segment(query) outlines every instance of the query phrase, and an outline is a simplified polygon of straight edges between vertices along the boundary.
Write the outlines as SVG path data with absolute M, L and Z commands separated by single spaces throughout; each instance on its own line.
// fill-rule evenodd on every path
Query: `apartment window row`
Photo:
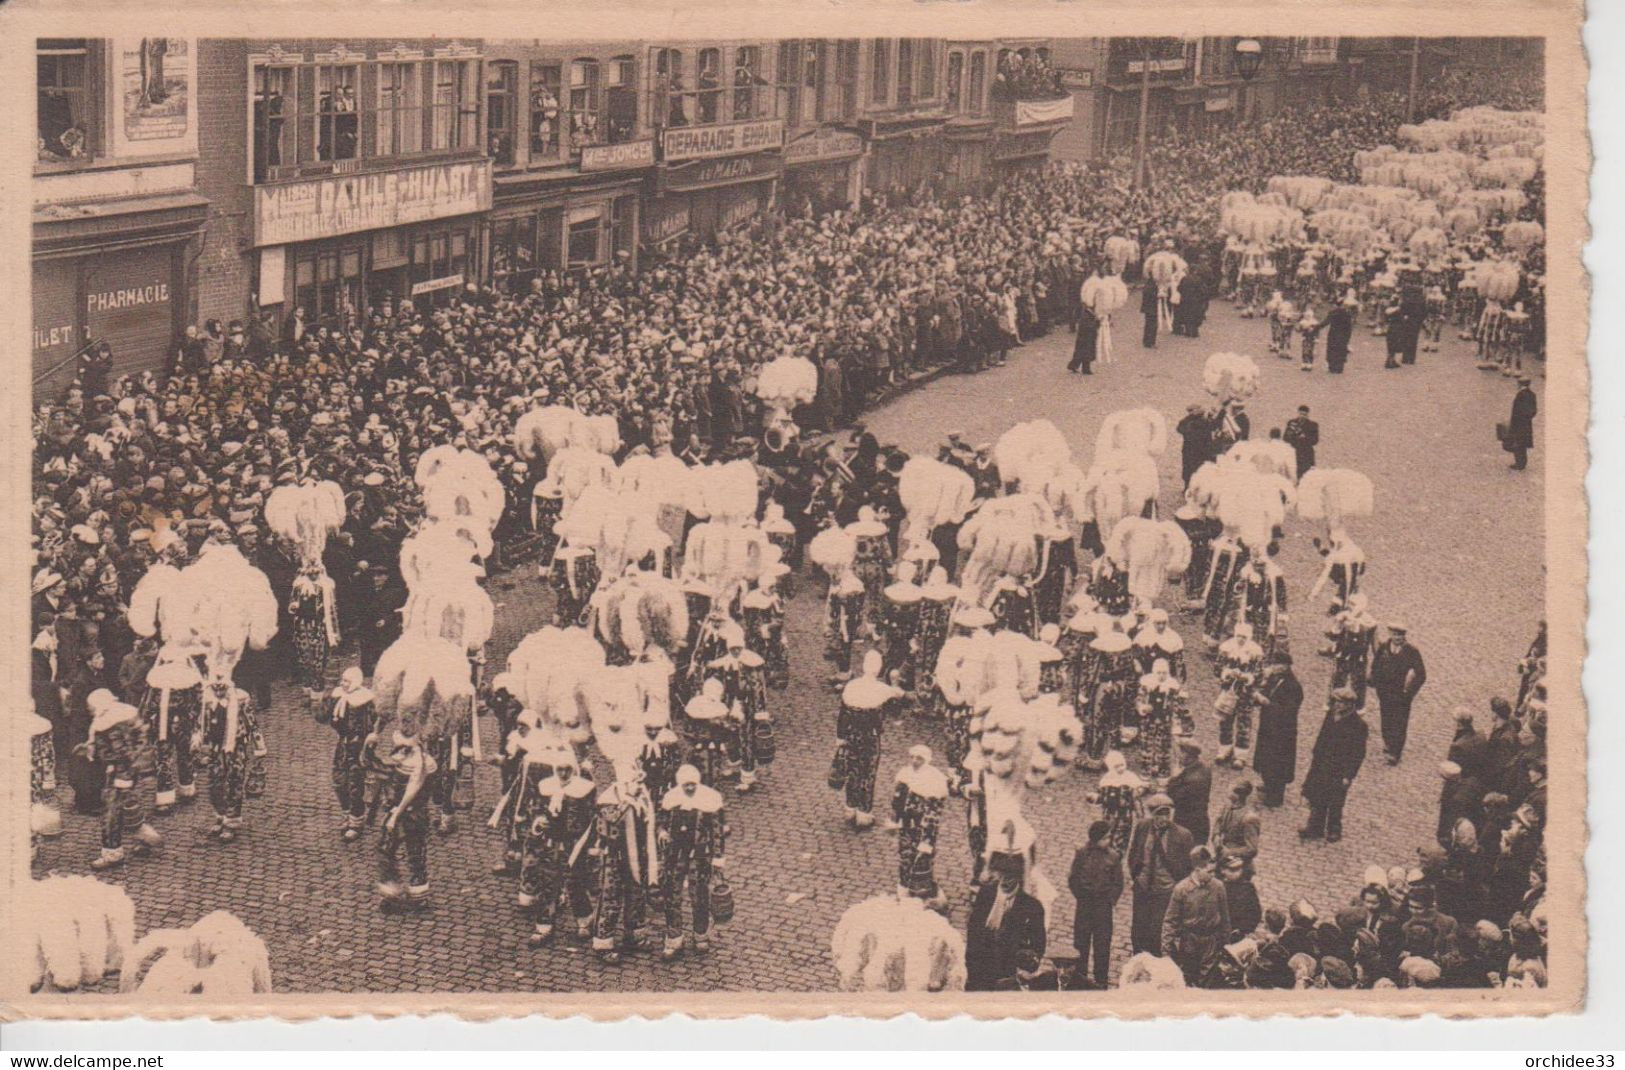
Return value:
M 786 68 L 784 46 L 780 49 L 778 81 L 770 80 L 762 47 L 753 45 L 730 48 L 708 47 L 690 50 L 667 47 L 652 49 L 654 124 L 662 128 L 746 121 L 773 115 L 775 87 L 782 97 L 786 83 L 802 76 Z
M 516 162 L 516 145 L 521 135 L 528 140 L 531 160 L 555 160 L 578 154 L 583 147 L 633 140 L 638 127 L 635 59 L 620 55 L 606 60 L 582 56 L 571 60 L 531 61 L 525 69 L 515 60 L 487 62 L 486 113 L 490 154 L 500 166 Z M 521 73 L 528 74 L 528 90 L 520 86 Z M 521 109 L 528 104 L 528 114 Z
M 938 93 L 939 42 L 933 39 L 893 39 L 879 38 L 872 41 L 870 96 L 876 105 L 892 104 L 900 108 L 935 99 Z
M 1339 38 L 1335 36 L 1324 36 L 1320 37 L 1298 37 L 1295 41 L 1295 50 L 1300 63 L 1331 63 L 1336 61 L 1338 52 Z
M 1217 78 L 1228 77 L 1236 72 L 1234 43 L 1236 39 L 1225 37 L 1210 37 L 1204 39 L 1202 43 L 1200 73 L 1204 78 Z
M 988 52 L 979 49 L 970 53 L 956 49 L 948 53 L 944 87 L 948 112 L 953 115 L 982 115 L 986 112 Z
M 434 152 L 467 151 L 480 149 L 480 61 L 471 58 L 337 63 L 262 64 L 254 67 L 254 180 L 273 179 L 287 172 L 322 165 L 341 166 L 348 161 Z
M 100 42 L 88 39 L 39 39 L 36 46 L 38 114 L 37 137 L 37 161 L 42 164 L 66 164 L 93 159 L 103 149 L 102 118 L 98 104 L 100 95 L 99 72 Z
M 852 40 L 832 40 L 814 39 L 782 41 L 778 46 L 777 79 L 778 113 L 792 127 L 839 119 L 848 120 L 856 117 L 859 42 Z

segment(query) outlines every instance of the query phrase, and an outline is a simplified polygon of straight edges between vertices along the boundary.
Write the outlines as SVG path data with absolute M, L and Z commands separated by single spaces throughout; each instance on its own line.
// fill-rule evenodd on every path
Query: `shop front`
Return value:
M 785 171 L 782 153 L 773 151 L 745 155 L 687 161 L 662 167 L 657 176 L 655 197 L 645 206 L 644 244 L 654 247 L 665 245 L 686 233 L 706 240 L 745 224 L 774 207 L 778 183 Z
M 941 116 L 907 116 L 866 122 L 865 132 L 871 145 L 866 182 L 870 190 L 878 192 L 912 191 L 926 184 L 944 185 L 948 176 L 945 167 L 944 139 L 940 136 L 947 120 Z
M 780 199 L 792 213 L 800 214 L 809 205 L 816 216 L 832 210 L 853 207 L 861 194 L 860 162 L 866 147 L 862 135 L 853 131 L 832 127 L 820 127 L 791 140 L 784 149 L 785 169 Z
M 958 192 L 972 192 L 990 178 L 992 173 L 991 154 L 992 118 L 960 116 L 949 121 L 944 128 L 944 167 L 948 188 Z
M 996 134 L 993 145 L 993 159 L 998 168 L 1005 174 L 1042 168 L 1049 161 L 1050 145 L 1055 133 L 1054 128 L 1029 131 L 1009 132 L 1002 131 Z
M 480 282 L 482 214 L 492 207 L 489 162 L 471 161 L 397 170 L 264 185 L 255 188 L 256 291 L 260 307 L 285 313 L 301 307 L 310 323 L 340 328 L 355 321 L 369 309 L 410 298 L 420 306 L 445 304 L 466 284 Z
M 515 171 L 495 176 L 492 209 L 486 229 L 489 279 L 501 288 L 522 291 L 539 273 L 589 269 L 619 258 L 635 268 L 641 196 L 647 171 L 655 159 L 652 139 L 583 148 L 578 165 L 538 171 Z
M 33 215 L 32 337 L 34 389 L 41 396 L 54 396 L 76 377 L 78 355 L 90 346 L 106 343 L 113 353 L 113 376 L 165 370 L 189 312 L 187 284 L 190 244 L 204 224 L 208 201 L 189 192 L 77 206 L 44 206 Z
M 706 240 L 742 225 L 774 207 L 784 169 L 785 123 L 780 119 L 772 119 L 716 125 L 670 128 L 663 132 L 659 145 L 660 157 L 642 213 L 642 240 L 646 250 L 657 256 L 685 234 Z

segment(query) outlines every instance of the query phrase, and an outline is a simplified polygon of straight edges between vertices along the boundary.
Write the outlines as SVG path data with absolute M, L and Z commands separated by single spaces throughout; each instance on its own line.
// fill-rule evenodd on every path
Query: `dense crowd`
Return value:
M 1239 136 L 1153 143 L 1146 188 L 1132 189 L 1122 167 L 1059 165 L 1002 179 L 978 197 L 942 198 L 925 189 L 867 195 L 861 208 L 815 217 L 771 216 L 634 272 L 620 262 L 587 273 L 541 274 L 521 293 L 474 285 L 440 307 L 384 302 L 343 325 L 313 326 L 297 311 L 277 327 L 256 316 L 188 331 L 167 374 L 112 378 L 112 353 L 90 352 L 64 397 L 41 399 L 34 428 L 33 698 L 80 813 L 101 813 L 126 756 L 101 754 L 93 741 L 110 696 L 142 707 L 158 648 L 128 621 L 134 587 L 155 564 L 182 566 L 213 544 L 233 543 L 268 579 L 281 615 L 273 646 L 245 653 L 236 680 L 263 711 L 273 680 L 302 664 L 293 646 L 329 603 L 367 674 L 400 632 L 402 546 L 425 508 L 414 472 L 425 452 L 445 444 L 483 455 L 507 492 L 488 562 L 495 569 L 533 538 L 532 493 L 548 473 L 515 447 L 515 423 L 535 406 L 560 405 L 617 423 L 620 455 L 671 452 L 690 464 L 749 457 L 800 536 L 790 564 L 822 525 L 873 524 L 869 508 L 896 524 L 899 454 L 860 434 L 855 455 L 834 457 L 773 419 L 755 391 L 763 364 L 786 356 L 806 358 L 818 371 L 816 396 L 793 413 L 807 431 L 848 428 L 890 383 L 945 365 L 972 371 L 1034 336 L 1079 319 L 1079 286 L 1102 265 L 1107 238 L 1126 235 L 1148 250 L 1172 244 L 1216 265 L 1218 198 L 1275 174 L 1345 175 L 1353 151 L 1391 140 L 1404 111 L 1400 97 L 1379 95 L 1359 104 L 1281 113 Z M 1243 796 L 1222 820 L 1205 863 L 1199 835 L 1183 851 L 1198 869 L 1221 867 L 1227 918 L 1220 944 L 1263 930 L 1270 935 L 1205 964 L 1194 984 L 1538 983 L 1545 921 L 1538 911 L 1545 734 L 1533 653 L 1520 695 L 1473 758 L 1451 751 L 1437 849 L 1368 881 L 1352 905 L 1323 920 L 1306 904 L 1261 914 L 1246 894 L 1255 859 L 1234 849 L 1257 825 Z M 264 506 L 278 487 L 331 480 L 343 494 L 346 521 L 315 563 L 272 536 Z M 1503 80 L 1494 99 L 1447 81 L 1429 86 L 1423 112 L 1471 101 L 1528 105 L 1525 86 Z M 1013 94 L 1053 89 L 1055 72 L 1035 59 L 999 72 Z M 1155 821 L 1184 817 L 1144 792 L 1130 800 Z M 318 576 L 332 586 L 312 617 L 298 607 Z M 1191 870 L 1177 850 L 1168 859 L 1182 882 Z M 308 694 L 320 694 L 329 680 L 304 679 Z M 1004 913 L 997 879 L 987 905 Z

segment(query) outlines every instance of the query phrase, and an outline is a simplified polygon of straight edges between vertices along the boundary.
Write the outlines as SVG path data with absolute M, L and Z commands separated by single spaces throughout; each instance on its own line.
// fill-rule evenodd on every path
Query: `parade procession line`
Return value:
M 1490 696 L 1507 693 L 1541 614 L 1542 453 L 1527 472 L 1510 473 L 1491 432 L 1511 404 L 1511 383 L 1473 367 L 1470 345 L 1450 339 L 1411 368 L 1382 370 L 1382 341 L 1359 329 L 1348 370 L 1341 378 L 1268 355 L 1266 327 L 1217 302 L 1200 339 L 1164 338 L 1154 352 L 1139 349 L 1137 322 L 1117 323 L 1117 358 L 1085 379 L 1064 371 L 1074 337 L 1063 328 L 1014 351 L 1007 366 L 967 375 L 936 368 L 897 385 L 863 422 L 883 442 L 930 454 L 950 430 L 972 443 L 990 442 L 1017 421 L 1048 418 L 1068 437 L 1076 462 L 1087 464 L 1102 417 L 1116 409 L 1156 406 L 1173 426 L 1190 402 L 1202 401 L 1201 362 L 1216 349 L 1253 353 L 1263 370 L 1263 388 L 1248 406 L 1255 438 L 1309 404 L 1322 429 L 1321 463 L 1363 470 L 1376 486 L 1377 512 L 1352 532 L 1371 562 L 1367 587 L 1379 621 L 1402 619 L 1427 660 L 1429 680 L 1416 705 L 1404 764 L 1389 769 L 1374 750 L 1351 793 L 1343 842 L 1300 844 L 1295 832 L 1305 816 L 1295 784 L 1283 809 L 1266 811 L 1257 885 L 1266 909 L 1306 897 L 1325 916 L 1350 901 L 1366 865 L 1414 865 L 1416 847 L 1432 842 L 1443 759 L 1456 705 L 1469 707 L 1486 728 Z M 515 882 L 489 875 L 502 844 L 483 824 L 498 796 L 496 768 L 479 769 L 473 803 L 456 833 L 431 840 L 432 915 L 383 917 L 375 904 L 376 827 L 356 844 L 343 844 L 329 777 L 333 735 L 305 709 L 296 687 L 280 682 L 264 727 L 270 752 L 268 793 L 247 803 L 245 833 L 229 847 L 211 843 L 206 798 L 161 820 L 167 843 L 155 859 L 132 862 L 109 874 L 137 903 L 137 930 L 187 925 L 214 908 L 232 910 L 267 942 L 278 991 L 440 993 L 680 990 L 829 991 L 836 984 L 828 943 L 836 921 L 848 906 L 897 885 L 896 841 L 886 830 L 851 831 L 827 782 L 837 701 L 825 678 L 822 584 L 808 570 L 787 610 L 791 687 L 769 695 L 778 733 L 778 760 L 753 794 L 726 792 L 732 829 L 727 852 L 738 907 L 734 921 L 717 929 L 711 953 L 663 964 L 651 950 L 611 967 L 567 939 L 539 951 L 525 947 L 530 924 L 515 908 Z M 1329 662 L 1316 657 L 1327 596 L 1305 600 L 1319 568 L 1306 522 L 1289 518 L 1279 563 L 1287 575 L 1291 643 L 1306 698 L 1299 725 L 1298 778 L 1301 782 L 1327 693 Z M 1072 899 L 1065 889 L 1067 867 L 1098 809 L 1086 799 L 1096 775 L 1072 770 L 1027 798 L 1042 867 L 1059 891 L 1048 919 L 1051 953 L 1071 954 Z M 500 667 L 519 638 L 549 622 L 553 597 L 529 563 L 491 583 L 498 619 L 489 662 Z M 963 804 L 953 800 L 944 816 L 936 866 L 956 927 L 966 925 L 970 868 Z M 1197 736 L 1210 758 L 1215 748 L 1214 686 L 1195 619 L 1175 611 L 1171 620 L 1186 642 Z M 927 743 L 941 765 L 945 739 L 940 723 L 909 712 L 885 724 L 878 795 L 889 801 L 891 779 L 912 744 Z M 34 872 L 86 872 L 97 847 L 97 820 L 67 813 L 64 836 L 42 843 Z M 1173 433 L 1160 464 L 1164 516 L 1179 503 L 1179 439 Z M 1114 971 L 1128 955 L 1130 895 L 1124 894 L 1116 912 Z M 1210 811 L 1217 815 L 1237 772 L 1216 772 Z M 485 718 L 486 751 L 494 750 L 495 720 Z

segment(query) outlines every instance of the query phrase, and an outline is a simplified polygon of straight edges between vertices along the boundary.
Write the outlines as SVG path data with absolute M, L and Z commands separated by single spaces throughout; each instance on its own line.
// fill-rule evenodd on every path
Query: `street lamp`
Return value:
M 1238 39 L 1234 47 L 1234 53 L 1236 68 L 1243 81 L 1243 98 L 1242 121 L 1250 121 L 1253 96 L 1249 85 L 1260 69 L 1264 58 L 1264 48 L 1261 42 L 1253 38 Z
M 1244 82 L 1251 82 L 1260 69 L 1264 56 L 1263 46 L 1257 39 L 1245 38 L 1237 41 L 1234 47 L 1236 67 Z

